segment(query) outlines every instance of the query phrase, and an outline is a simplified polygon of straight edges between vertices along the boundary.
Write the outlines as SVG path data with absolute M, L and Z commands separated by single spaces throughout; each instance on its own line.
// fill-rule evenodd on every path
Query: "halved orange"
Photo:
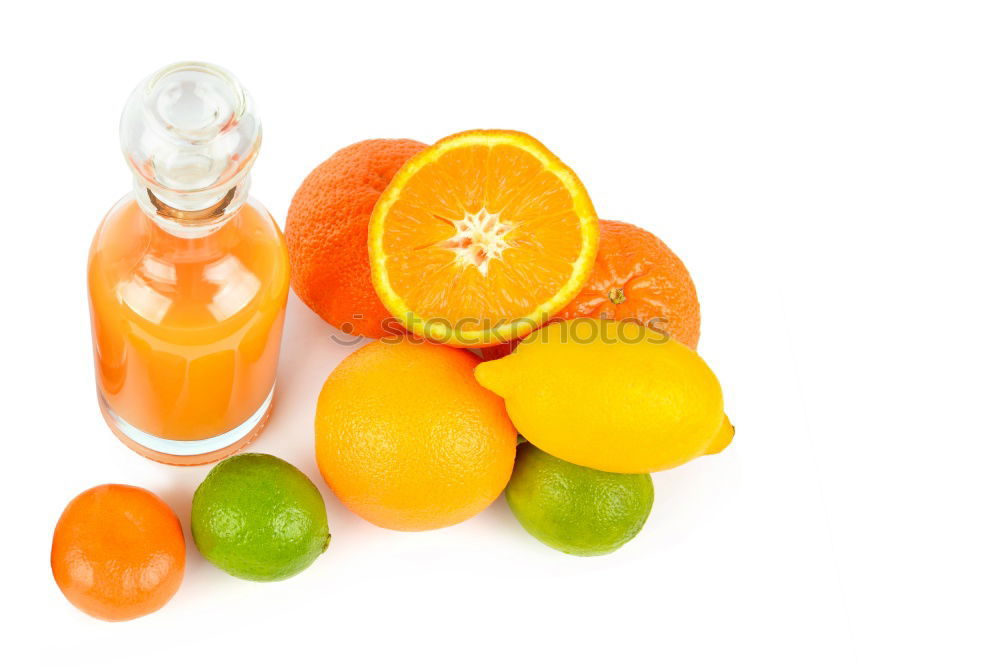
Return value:
M 598 217 L 586 191 L 576 174 L 539 142 L 525 133 L 500 130 L 475 130 L 452 135 L 416 154 L 399 170 L 377 202 L 370 221 L 368 242 L 374 288 L 389 312 L 418 336 L 460 347 L 483 347 L 525 335 L 562 309 L 581 290 L 593 266 L 599 239 Z

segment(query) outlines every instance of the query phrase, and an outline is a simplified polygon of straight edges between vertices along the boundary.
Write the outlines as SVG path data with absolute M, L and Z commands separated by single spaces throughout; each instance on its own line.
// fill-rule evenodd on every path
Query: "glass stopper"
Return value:
M 221 67 L 201 62 L 182 62 L 165 67 L 141 82 L 131 95 L 122 113 L 120 135 L 123 152 L 135 176 L 137 200 L 148 214 L 161 221 L 199 227 L 221 223 L 245 202 L 248 185 L 248 173 L 260 147 L 261 126 L 249 95 L 233 75 Z

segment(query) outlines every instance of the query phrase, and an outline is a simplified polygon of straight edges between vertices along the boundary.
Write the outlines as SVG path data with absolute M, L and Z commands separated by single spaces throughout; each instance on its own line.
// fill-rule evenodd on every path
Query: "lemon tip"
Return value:
M 477 382 L 485 388 L 501 396 L 506 396 L 506 384 L 504 380 L 505 374 L 501 373 L 500 367 L 506 359 L 498 359 L 496 360 L 480 362 L 474 369 L 474 376 Z
M 727 415 L 723 414 L 723 421 L 718 431 L 709 444 L 704 455 L 716 454 L 721 452 L 727 448 L 731 443 L 735 435 L 735 428 L 731 423 Z

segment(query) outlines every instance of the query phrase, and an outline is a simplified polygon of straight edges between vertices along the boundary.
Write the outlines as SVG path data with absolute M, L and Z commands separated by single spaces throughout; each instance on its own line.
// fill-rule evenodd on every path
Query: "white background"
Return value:
M 3 393 L 2 560 L 5 664 L 328 664 L 997 665 L 998 581 L 997 198 L 1000 173 L 999 22 L 988 2 L 585 2 L 219 3 L 173 1 L 156 3 L 10 3 L 0 21 L 0 169 L 3 213 Z M 348 513 L 320 482 L 312 455 L 311 415 L 321 382 L 348 350 L 330 341 L 331 329 L 292 297 L 273 422 L 251 450 L 274 453 L 298 465 L 325 490 L 333 535 L 331 549 L 303 574 L 284 583 L 260 584 L 232 579 L 203 560 L 190 542 L 186 580 L 174 600 L 158 613 L 126 624 L 104 624 L 75 611 L 58 592 L 48 566 L 51 531 L 64 505 L 78 492 L 106 481 L 142 485 L 165 497 L 187 525 L 191 494 L 209 468 L 177 469 L 148 462 L 118 443 L 101 420 L 95 400 L 85 283 L 87 245 L 103 213 L 131 186 L 115 133 L 120 108 L 134 84 L 156 68 L 180 59 L 209 59 L 232 69 L 253 92 L 265 123 L 264 148 L 254 173 L 254 194 L 282 221 L 293 192 L 309 170 L 341 146 L 370 137 L 409 137 L 427 142 L 470 127 L 515 128 L 536 135 L 580 174 L 602 216 L 630 221 L 656 232 L 687 262 L 704 308 L 700 351 L 720 376 L 738 436 L 727 452 L 655 476 L 657 500 L 644 532 L 614 556 L 582 560 L 548 549 L 524 533 L 501 501 L 463 525 L 418 535 L 383 531 Z

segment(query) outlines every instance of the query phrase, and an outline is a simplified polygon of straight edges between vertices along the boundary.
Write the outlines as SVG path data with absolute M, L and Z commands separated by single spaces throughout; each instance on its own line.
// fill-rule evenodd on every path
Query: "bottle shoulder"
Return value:
M 111 307 L 118 306 L 141 319 L 164 325 L 187 326 L 211 325 L 239 315 L 252 313 L 266 303 L 284 301 L 288 291 L 289 267 L 283 235 L 266 208 L 255 200 L 248 200 L 227 223 L 207 237 L 181 238 L 168 233 L 143 212 L 133 197 L 126 197 L 114 206 L 98 227 L 91 246 L 88 264 L 88 279 L 92 302 Z
M 227 254 L 252 254 L 253 263 L 287 264 L 288 259 L 283 234 L 268 210 L 256 200 L 250 199 L 220 229 L 204 237 L 187 238 L 176 236 L 161 227 L 143 212 L 132 195 L 128 195 L 117 202 L 105 216 L 95 232 L 90 249 L 90 262 L 126 264 L 148 253 L 175 263 L 208 262 Z

